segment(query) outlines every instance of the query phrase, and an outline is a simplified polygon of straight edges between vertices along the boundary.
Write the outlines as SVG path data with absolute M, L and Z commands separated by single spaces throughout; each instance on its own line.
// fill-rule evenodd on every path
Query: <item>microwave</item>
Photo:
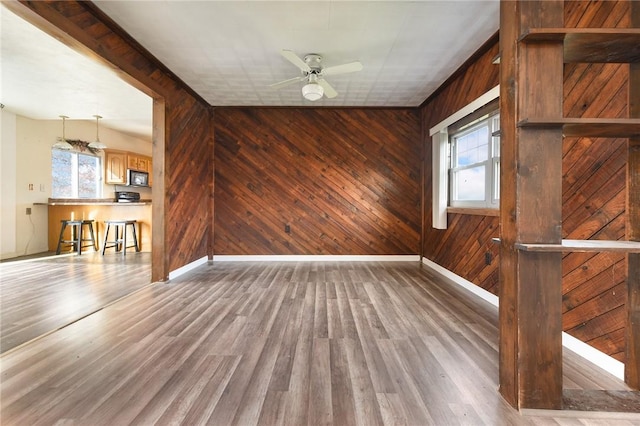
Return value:
M 127 171 L 127 186 L 149 187 L 149 173 L 147 172 L 140 171 L 129 169 Z

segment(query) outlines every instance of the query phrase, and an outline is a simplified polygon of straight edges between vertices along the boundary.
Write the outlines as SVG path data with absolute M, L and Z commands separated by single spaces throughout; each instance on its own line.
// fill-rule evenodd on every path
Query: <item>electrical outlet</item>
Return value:
M 39 188 L 40 190 L 40 192 L 45 192 L 45 186 L 44 184 L 40 184 Z
M 33 191 L 34 189 L 34 185 L 31 183 L 28 184 L 28 189 L 29 191 Z
M 33 210 L 29 207 L 27 207 L 26 210 L 26 215 L 31 215 L 31 210 Z

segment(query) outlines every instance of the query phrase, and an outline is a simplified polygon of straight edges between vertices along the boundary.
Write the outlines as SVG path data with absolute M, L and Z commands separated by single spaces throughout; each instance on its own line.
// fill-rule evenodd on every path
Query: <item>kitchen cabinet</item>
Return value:
M 149 157 L 136 154 L 132 153 L 127 153 L 127 168 L 138 171 L 151 172 L 150 168 L 151 158 Z
M 105 150 L 105 184 L 126 184 L 127 178 L 126 174 L 127 164 L 127 153 L 123 151 Z

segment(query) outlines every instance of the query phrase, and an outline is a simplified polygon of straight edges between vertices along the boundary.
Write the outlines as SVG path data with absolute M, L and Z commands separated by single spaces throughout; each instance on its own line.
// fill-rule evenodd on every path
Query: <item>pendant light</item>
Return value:
M 97 149 L 103 149 L 107 148 L 107 146 L 99 140 L 98 127 L 98 123 L 100 118 L 103 118 L 99 115 L 93 115 L 96 119 L 96 140 L 90 143 L 89 143 L 88 147 L 90 148 Z
M 73 146 L 66 141 L 65 134 L 65 120 L 69 117 L 62 115 L 58 116 L 63 119 L 62 120 L 62 137 L 58 138 L 57 142 L 53 145 L 53 149 L 54 148 L 62 150 L 72 150 Z

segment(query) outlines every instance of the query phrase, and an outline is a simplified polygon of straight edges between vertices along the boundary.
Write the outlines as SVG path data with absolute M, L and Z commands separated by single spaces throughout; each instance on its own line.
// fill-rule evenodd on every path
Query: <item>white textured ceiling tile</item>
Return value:
M 353 2 L 330 2 L 330 9 L 329 28 L 333 30 L 358 30 L 366 28 L 367 20 L 367 10 L 369 6 L 369 2 Z
M 386 102 L 388 106 L 408 102 L 416 106 L 416 97 L 429 95 L 497 30 L 499 0 L 443 1 L 305 1 L 301 2 L 269 1 L 144 2 L 95 0 L 95 4 L 209 102 L 233 105 L 295 105 L 302 106 L 363 104 Z M 300 93 L 303 82 L 277 91 L 268 88 L 269 84 L 301 75 L 299 70 L 280 55 L 282 48 L 292 50 L 301 57 L 308 53 L 321 53 L 324 57 L 324 66 L 338 65 L 355 60 L 361 60 L 365 69 L 358 73 L 331 76 L 326 79 L 339 91 L 338 98 L 317 104 L 304 101 Z M 46 91 L 37 84 L 53 79 L 49 71 L 32 82 L 14 82 L 4 76 L 9 68 L 4 45 L 8 39 L 3 21 L 2 36 L 3 48 L 3 104 L 6 97 L 4 85 L 23 88 L 22 94 L 33 93 L 36 98 Z M 58 64 L 44 69 L 63 69 L 56 46 L 41 53 L 20 39 L 19 50 L 25 64 L 41 64 L 46 55 L 58 60 Z M 95 84 L 91 79 L 81 83 L 79 69 L 84 67 L 65 57 L 72 69 L 59 79 L 63 80 L 72 73 L 77 87 L 87 88 Z M 47 98 L 65 98 L 69 96 L 51 92 Z M 105 89 L 99 96 L 117 92 Z M 63 85 L 49 84 L 49 90 Z M 31 73 L 17 72 L 23 78 Z

